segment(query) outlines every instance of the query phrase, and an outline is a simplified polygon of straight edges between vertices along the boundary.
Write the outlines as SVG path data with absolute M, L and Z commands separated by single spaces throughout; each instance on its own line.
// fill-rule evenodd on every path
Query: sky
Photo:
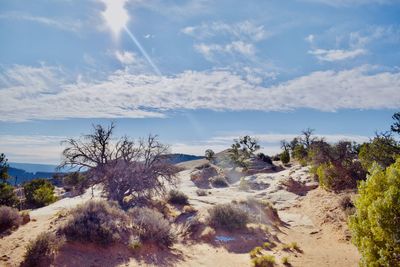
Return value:
M 391 116 L 400 109 L 400 0 L 273 0 L 269 1 L 153 0 L 24 0 L 0 0 L 0 152 L 5 153 L 10 162 L 49 163 L 60 163 L 63 140 L 89 133 L 93 124 L 107 125 L 112 121 L 116 123 L 116 136 L 126 135 L 137 138 L 156 133 L 162 142 L 171 145 L 171 152 L 203 155 L 208 148 L 218 151 L 228 148 L 234 138 L 248 134 L 259 139 L 264 153 L 273 154 L 280 151 L 280 140 L 293 138 L 306 128 L 316 129 L 314 133 L 332 142 L 344 139 L 360 142 L 368 141 L 377 131 L 389 130 L 392 120 Z

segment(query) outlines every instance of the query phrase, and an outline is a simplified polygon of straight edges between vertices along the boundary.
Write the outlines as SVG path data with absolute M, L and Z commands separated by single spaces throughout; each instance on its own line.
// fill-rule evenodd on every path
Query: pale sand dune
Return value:
M 212 193 L 205 196 L 197 196 L 196 192 L 197 188 L 189 178 L 193 168 L 205 163 L 204 159 L 183 164 L 187 169 L 179 173 L 180 184 L 178 188 L 189 196 L 191 204 L 200 212 L 205 213 L 207 208 L 218 203 L 225 203 L 250 197 L 254 197 L 270 201 L 278 210 L 280 216 L 287 226 L 280 226 L 280 231 L 273 231 L 281 242 L 268 253 L 275 255 L 279 264 L 282 256 L 288 256 L 293 266 L 357 266 L 359 256 L 355 247 L 346 240 L 346 232 L 345 217 L 338 207 L 338 200 L 340 196 L 328 193 L 320 189 L 311 190 L 304 196 L 287 191 L 279 184 L 289 176 L 298 181 L 303 181 L 309 184 L 313 183 L 306 167 L 295 166 L 279 172 L 258 174 L 246 177 L 246 180 L 267 184 L 266 189 L 260 190 L 240 191 L 237 182 L 226 188 L 212 188 L 207 190 Z M 116 246 L 109 248 L 101 248 L 91 245 L 70 244 L 63 248 L 55 263 L 56 266 L 233 266 L 251 266 L 250 258 L 248 252 L 251 248 L 236 250 L 231 248 L 240 245 L 237 236 L 228 233 L 223 237 L 234 237 L 231 241 L 214 241 L 210 243 L 206 243 L 195 240 L 189 244 L 178 243 L 169 251 L 154 249 L 144 249 L 144 255 L 134 255 L 124 247 Z M 92 197 L 89 189 L 84 195 L 72 198 L 63 199 L 51 205 L 31 212 L 31 218 L 36 219 L 0 240 L 0 256 L 7 255 L 10 259 L 0 262 L 0 266 L 17 266 L 22 259 L 25 246 L 30 239 L 34 238 L 42 231 L 54 230 L 57 224 L 55 220 L 56 214 L 63 210 L 71 208 L 86 201 Z M 282 251 L 281 244 L 296 241 L 304 253 Z M 100 198 L 100 188 L 95 189 L 95 198 Z

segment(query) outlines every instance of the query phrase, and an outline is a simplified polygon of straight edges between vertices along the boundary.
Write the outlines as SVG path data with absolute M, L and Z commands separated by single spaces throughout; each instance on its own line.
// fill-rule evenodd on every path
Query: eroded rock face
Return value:
M 203 188 L 210 188 L 209 179 L 220 174 L 217 169 L 209 164 L 205 164 L 196 168 L 191 174 L 191 181 L 193 181 L 196 185 L 197 186 Z
M 274 165 L 270 163 L 264 161 L 257 157 L 251 157 L 251 158 L 246 161 L 246 162 L 248 165 L 248 167 L 247 174 L 264 173 L 272 172 L 277 170 L 277 167 Z

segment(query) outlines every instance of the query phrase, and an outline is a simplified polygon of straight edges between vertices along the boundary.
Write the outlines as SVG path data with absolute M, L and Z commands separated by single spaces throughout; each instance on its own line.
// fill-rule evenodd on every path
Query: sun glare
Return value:
M 127 11 L 124 7 L 127 1 L 128 0 L 100 0 L 105 4 L 106 8 L 102 13 L 102 15 L 107 25 L 116 39 L 117 38 L 119 37 L 120 33 L 126 25 L 129 20 L 129 16 Z

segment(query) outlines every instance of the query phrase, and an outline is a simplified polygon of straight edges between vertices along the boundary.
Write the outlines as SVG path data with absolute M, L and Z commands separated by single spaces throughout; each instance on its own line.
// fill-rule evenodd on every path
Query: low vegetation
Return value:
M 263 255 L 256 257 L 252 259 L 252 263 L 254 267 L 271 267 L 275 266 L 276 262 L 275 257 L 272 255 Z
M 17 206 L 19 202 L 19 200 L 16 194 L 15 195 L 14 187 L 5 182 L 0 182 L 0 205 L 3 205 L 13 207 Z
M 5 206 L 0 206 L 0 234 L 6 231 L 18 228 L 22 222 L 22 218 L 19 213 L 17 209 L 11 207 Z
M 229 203 L 227 204 L 218 204 L 209 209 L 209 224 L 215 228 L 223 229 L 224 230 L 231 231 L 239 229 L 244 229 L 249 221 L 250 217 L 248 213 L 237 205 Z
M 159 245 L 168 247 L 172 245 L 176 240 L 176 234 L 173 230 L 169 221 L 165 219 L 161 213 L 156 210 L 144 207 L 145 208 L 133 208 L 128 212 L 134 224 L 138 234 L 140 238 L 143 242 L 151 242 Z
M 129 218 L 115 203 L 111 203 L 104 201 L 90 201 L 70 211 L 70 217 L 66 223 L 60 228 L 59 232 L 65 235 L 68 241 L 74 241 L 89 242 L 104 245 L 108 245 L 122 240 L 130 235 L 129 222 Z
M 185 205 L 189 204 L 188 197 L 187 195 L 180 191 L 173 189 L 174 190 L 170 190 L 168 194 L 168 202 L 172 204 Z
M 54 194 L 54 185 L 51 184 L 51 182 L 45 179 L 34 179 L 24 184 L 24 192 L 26 200 L 26 203 L 28 206 L 39 207 L 45 206 L 52 203 L 57 200 L 57 199 Z
M 386 170 L 377 164 L 373 165 L 370 171 L 371 174 L 365 182 L 361 182 L 359 189 L 359 196 L 355 202 L 356 209 L 356 213 L 350 217 L 350 227 L 352 234 L 353 243 L 357 246 L 362 256 L 360 262 L 360 266 L 398 266 L 400 255 L 400 230 L 399 226 L 400 210 L 400 157 L 395 163 L 389 166 Z
M 58 250 L 65 240 L 63 238 L 52 233 L 42 233 L 34 240 L 29 243 L 26 248 L 26 252 L 24 256 L 24 261 L 21 266 L 29 267 L 46 266 L 50 266 L 52 261 Z

